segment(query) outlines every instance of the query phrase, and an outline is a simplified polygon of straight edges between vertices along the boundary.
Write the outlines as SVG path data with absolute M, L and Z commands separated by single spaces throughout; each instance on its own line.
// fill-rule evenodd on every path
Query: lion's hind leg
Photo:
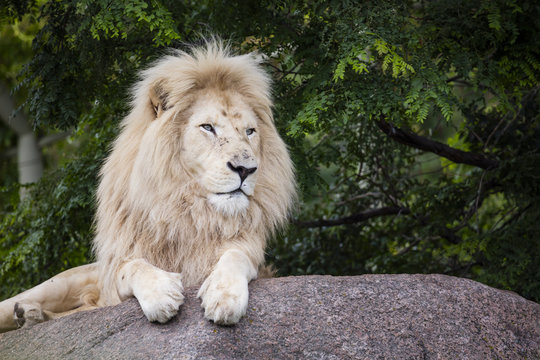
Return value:
M 96 264 L 89 264 L 67 270 L 40 284 L 10 299 L 0 302 L 0 332 L 8 331 L 22 326 L 26 327 L 41 322 L 70 314 L 74 312 L 95 308 L 99 297 L 99 291 L 97 286 L 98 272 Z

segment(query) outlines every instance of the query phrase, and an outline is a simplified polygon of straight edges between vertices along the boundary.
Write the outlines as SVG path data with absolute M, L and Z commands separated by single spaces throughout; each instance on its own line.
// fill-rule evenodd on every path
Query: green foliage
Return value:
M 75 1 L 46 1 L 39 10 L 42 17 L 48 19 L 34 40 L 33 45 L 34 55 L 23 71 L 20 86 L 27 87 L 30 91 L 26 105 L 33 116 L 35 126 L 65 129 L 76 126 L 82 113 L 87 112 L 96 101 L 103 102 L 117 94 L 108 93 L 126 85 L 133 80 L 133 70 L 157 55 L 156 47 L 168 45 L 180 37 L 173 22 L 171 13 L 156 0 L 149 4 L 143 1 Z
M 90 32 L 93 38 L 99 41 L 101 37 L 108 38 L 118 38 L 127 39 L 128 33 L 133 36 L 133 27 L 138 28 L 144 31 L 156 32 L 151 42 L 156 46 L 168 46 L 172 41 L 180 38 L 173 21 L 171 13 L 158 2 L 153 2 L 151 6 L 146 2 L 141 0 L 132 0 L 128 1 L 122 1 L 110 2 L 102 1 L 96 9 L 96 1 L 85 1 L 76 3 L 76 14 L 84 17 L 88 13 L 96 13 L 83 24 L 85 28 L 89 26 Z M 78 32 L 85 30 L 84 28 L 79 27 Z
M 344 0 L 236 2 L 216 1 L 62 1 L 10 8 L 9 18 L 40 12 L 42 21 L 33 43 L 32 58 L 23 71 L 17 89 L 28 89 L 26 105 L 38 128 L 78 129 L 72 138 L 78 151 L 58 169 L 34 187 L 32 197 L 20 204 L 15 200 L 5 207 L 0 233 L 0 283 L 6 296 L 64 269 L 91 260 L 88 250 L 97 169 L 125 109 L 128 88 L 136 71 L 164 52 L 163 47 L 183 47 L 177 40 L 198 43 L 200 34 L 216 33 L 231 39 L 231 45 L 243 52 L 256 50 L 267 55 L 266 65 L 274 78 L 275 116 L 278 128 L 289 145 L 297 170 L 301 200 L 294 224 L 274 241 L 268 256 L 282 274 L 354 274 L 384 272 L 436 272 L 469 277 L 540 301 L 540 225 L 539 144 L 540 9 L 534 1 L 497 0 L 476 2 L 443 0 L 427 2 L 389 1 L 361 3 Z M 462 150 L 476 153 L 499 162 L 498 168 L 489 170 L 456 163 L 435 154 L 419 150 L 413 143 L 399 144 L 376 127 L 382 116 L 393 125 Z M 373 208 L 402 208 L 402 212 L 334 226 L 315 226 L 312 221 L 330 219 L 340 220 Z M 15 198 L 16 187 L 5 198 Z

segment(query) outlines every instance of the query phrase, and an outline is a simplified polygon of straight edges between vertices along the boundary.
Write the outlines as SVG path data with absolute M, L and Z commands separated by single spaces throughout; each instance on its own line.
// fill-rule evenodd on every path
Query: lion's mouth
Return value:
M 247 196 L 239 187 L 238 189 L 228 192 L 224 192 L 216 193 L 216 195 L 226 195 L 237 196 L 242 195 Z

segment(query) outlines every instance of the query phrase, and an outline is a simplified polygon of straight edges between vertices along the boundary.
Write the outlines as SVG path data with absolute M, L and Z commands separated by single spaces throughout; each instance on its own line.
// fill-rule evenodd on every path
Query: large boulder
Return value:
M 0 359 L 265 359 L 540 359 L 540 305 L 510 292 L 497 290 L 470 280 L 440 275 L 365 275 L 352 277 L 312 276 L 279 278 L 258 280 L 250 284 L 249 310 L 236 326 L 222 327 L 205 320 L 195 289 L 189 289 L 179 315 L 166 324 L 148 323 L 134 298 L 117 306 L 79 313 L 32 327 L 0 334 Z

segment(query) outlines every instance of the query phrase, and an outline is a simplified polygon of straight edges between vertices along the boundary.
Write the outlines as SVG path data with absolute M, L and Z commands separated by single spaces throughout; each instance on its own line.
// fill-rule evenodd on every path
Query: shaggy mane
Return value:
M 195 49 L 190 52 L 177 51 L 159 60 L 141 73 L 140 80 L 134 87 L 131 110 L 121 125 L 121 133 L 113 145 L 112 151 L 102 168 L 97 196 L 98 202 L 94 248 L 100 270 L 101 306 L 120 302 L 113 283 L 115 269 L 125 261 L 136 258 L 143 258 L 163 270 L 182 273 L 184 287 L 199 284 L 208 276 L 220 255 L 218 249 L 224 249 L 229 242 L 242 247 L 257 264 L 263 264 L 266 239 L 285 222 L 295 195 L 293 167 L 284 144 L 275 128 L 271 111 L 270 80 L 253 55 L 232 56 L 230 50 L 218 41 L 211 41 L 202 49 Z M 237 93 L 251 107 L 257 116 L 262 156 L 259 160 L 258 181 L 247 211 L 239 214 L 225 215 L 215 210 L 204 197 L 196 195 L 200 185 L 192 178 L 179 157 L 182 147 L 182 137 L 184 126 L 192 111 L 191 107 L 201 94 L 215 94 Z M 164 121 L 163 125 L 156 131 L 149 129 L 153 121 Z M 138 164 L 141 151 L 147 156 L 142 164 Z M 156 112 L 161 112 L 163 116 L 156 120 Z

